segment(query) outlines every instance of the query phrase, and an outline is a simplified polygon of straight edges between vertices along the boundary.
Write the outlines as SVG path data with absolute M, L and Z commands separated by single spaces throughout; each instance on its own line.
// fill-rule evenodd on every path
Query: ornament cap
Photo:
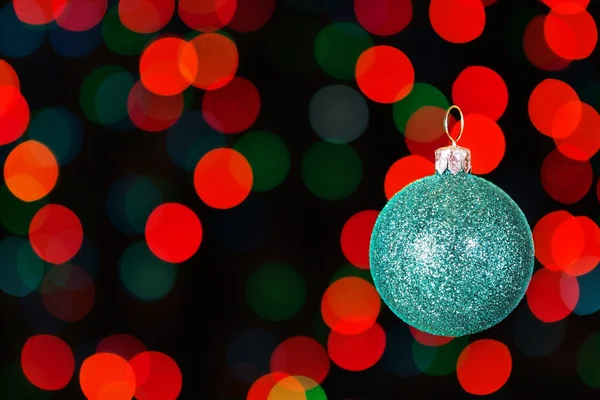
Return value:
M 448 170 L 454 175 L 461 171 L 467 173 L 471 173 L 471 153 L 469 149 L 455 145 L 440 148 L 435 151 L 435 166 L 437 173 L 442 174 Z

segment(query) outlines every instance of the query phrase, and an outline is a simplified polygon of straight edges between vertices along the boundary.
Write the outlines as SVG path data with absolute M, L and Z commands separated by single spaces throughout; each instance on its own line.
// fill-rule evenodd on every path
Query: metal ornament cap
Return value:
M 440 148 L 435 151 L 435 168 L 438 174 L 442 174 L 447 171 L 449 171 L 454 175 L 461 171 L 467 173 L 471 173 L 471 153 L 469 149 L 459 146 L 453 145 Z

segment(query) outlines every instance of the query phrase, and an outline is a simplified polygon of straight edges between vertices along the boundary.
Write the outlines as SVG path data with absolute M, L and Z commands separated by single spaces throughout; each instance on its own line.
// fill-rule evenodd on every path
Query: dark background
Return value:
M 122 65 L 137 74 L 138 57 L 117 56 L 101 44 L 91 55 L 75 60 L 57 56 L 47 42 L 29 57 L 9 60 L 21 79 L 21 90 L 32 109 L 63 105 L 80 117 L 84 130 L 83 148 L 77 158 L 61 171 L 60 180 L 49 201 L 69 207 L 81 218 L 86 238 L 99 248 L 100 273 L 96 279 L 96 301 L 93 311 L 82 321 L 53 331 L 73 346 L 79 364 L 93 349 L 94 340 L 116 333 L 128 333 L 142 340 L 148 348 L 164 352 L 177 360 L 184 377 L 181 399 L 243 399 L 250 385 L 237 380 L 228 370 L 227 347 L 236 334 L 248 328 L 263 328 L 283 339 L 297 335 L 314 336 L 313 320 L 332 275 L 346 262 L 339 245 L 340 230 L 349 217 L 365 209 L 381 209 L 386 201 L 383 190 L 384 177 L 392 162 L 409 154 L 403 138 L 394 125 L 390 106 L 369 101 L 370 123 L 366 132 L 352 144 L 363 160 L 364 176 L 356 193 L 341 201 L 323 201 L 309 192 L 302 181 L 300 167 L 303 153 L 319 139 L 312 131 L 307 117 L 308 101 L 318 89 L 337 82 L 314 65 L 313 72 L 287 72 L 274 65 L 266 44 L 278 25 L 293 19 L 321 29 L 345 14 L 351 22 L 352 1 L 337 0 L 329 13 L 310 15 L 298 14 L 279 0 L 273 18 L 260 30 L 246 34 L 231 32 L 240 52 L 239 75 L 253 81 L 261 94 L 261 112 L 252 129 L 265 129 L 282 135 L 291 152 L 291 170 L 286 180 L 275 190 L 265 193 L 252 193 L 246 201 L 264 204 L 270 227 L 266 241 L 258 249 L 245 253 L 223 248 L 211 233 L 231 211 L 216 211 L 203 204 L 194 191 L 190 174 L 176 167 L 166 154 L 164 134 L 140 132 L 115 133 L 84 119 L 78 97 L 82 80 L 95 68 L 106 63 Z M 531 92 L 540 81 L 551 76 L 561 79 L 575 87 L 590 80 L 600 80 L 598 50 L 587 60 L 574 62 L 566 70 L 556 73 L 543 72 L 526 61 L 519 39 L 525 26 L 519 26 L 520 15 L 546 14 L 547 7 L 535 1 L 500 0 L 486 8 L 487 20 L 483 35 L 471 43 L 455 45 L 438 38 L 429 24 L 427 1 L 413 1 L 413 21 L 400 33 L 390 37 L 373 37 L 375 44 L 395 45 L 409 56 L 415 68 L 416 81 L 434 85 L 450 99 L 452 82 L 467 65 L 486 65 L 500 74 L 508 85 L 509 105 L 499 122 L 506 136 L 506 153 L 498 169 L 485 177 L 505 190 L 520 205 L 532 226 L 546 213 L 561 209 L 596 219 L 599 210 L 594 188 L 580 202 L 571 206 L 561 205 L 545 194 L 540 181 L 540 165 L 555 143 L 535 130 L 528 117 L 527 104 Z M 180 266 L 176 286 L 168 296 L 158 303 L 142 304 L 129 298 L 118 283 L 116 264 L 125 248 L 136 239 L 118 232 L 106 217 L 106 194 L 115 181 L 127 173 L 151 174 L 171 181 L 178 191 L 177 200 L 193 208 L 205 225 L 205 235 L 199 253 Z M 565 338 L 551 355 L 539 359 L 527 357 L 513 347 L 514 314 L 501 324 L 471 338 L 494 338 L 510 346 L 514 369 L 507 384 L 491 398 L 537 398 L 560 395 L 581 399 L 598 395 L 577 377 L 576 354 L 586 336 L 599 331 L 600 321 L 597 315 L 567 318 Z M 422 375 L 410 378 L 394 377 L 378 364 L 364 372 L 347 372 L 334 365 L 322 386 L 330 399 L 467 398 L 453 374 L 442 377 Z M 261 321 L 245 303 L 244 285 L 249 274 L 259 265 L 273 259 L 293 264 L 304 276 L 308 289 L 307 301 L 301 312 L 288 322 L 272 323 Z M 33 334 L 45 333 L 43 324 L 33 327 L 23 316 L 22 300 L 1 294 L 2 322 L 0 333 L 1 359 L 6 362 L 17 362 L 24 341 Z M 49 397 L 57 399 L 83 398 L 75 376 L 68 388 Z M 383 308 L 379 320 L 386 329 L 399 323 L 389 310 Z M 176 18 L 162 32 L 190 33 Z M 312 36 L 305 37 L 306 47 L 296 49 L 312 58 Z M 587 10 L 595 17 L 600 17 L 600 3 L 592 1 Z M 583 99 L 596 107 L 600 106 L 600 92 L 595 99 Z M 197 93 L 192 108 L 200 109 L 201 94 Z M 597 172 L 597 155 L 591 160 Z M 338 82 L 356 87 L 356 82 Z M 515 313 L 527 307 L 523 302 Z M 228 136 L 229 145 L 236 139 Z

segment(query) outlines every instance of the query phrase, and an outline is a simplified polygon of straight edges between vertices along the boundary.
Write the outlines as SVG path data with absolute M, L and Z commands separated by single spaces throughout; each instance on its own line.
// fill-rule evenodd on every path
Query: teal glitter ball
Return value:
M 454 175 L 447 171 L 415 181 L 396 194 L 381 211 L 372 234 L 370 252 L 370 267 L 375 285 L 385 304 L 406 323 L 422 331 L 439 336 L 457 337 L 476 333 L 488 329 L 503 320 L 513 311 L 524 296 L 532 275 L 534 262 L 534 249 L 531 231 L 526 218 L 516 203 L 503 191 L 489 181 L 461 171 Z

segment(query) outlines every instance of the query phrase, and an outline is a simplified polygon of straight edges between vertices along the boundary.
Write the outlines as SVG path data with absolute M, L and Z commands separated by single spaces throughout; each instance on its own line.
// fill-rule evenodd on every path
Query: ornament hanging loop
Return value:
M 446 134 L 451 141 L 452 142 L 452 146 L 457 147 L 457 142 L 461 139 L 464 129 L 464 116 L 461 109 L 457 105 L 453 105 L 448 108 L 445 114 L 444 121 L 444 129 Z M 457 110 L 460 116 L 460 130 L 457 138 L 455 139 L 451 136 L 450 131 L 448 127 L 448 123 L 451 111 L 455 109 Z

